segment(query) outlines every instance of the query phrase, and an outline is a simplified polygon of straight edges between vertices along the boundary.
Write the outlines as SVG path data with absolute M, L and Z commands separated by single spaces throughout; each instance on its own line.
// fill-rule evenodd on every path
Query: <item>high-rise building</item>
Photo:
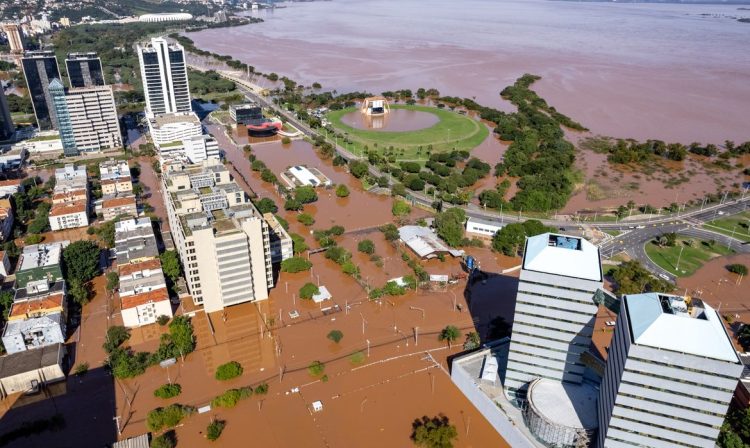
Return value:
M 13 135 L 15 130 L 9 108 L 4 91 L 1 85 L 0 88 L 0 140 L 5 140 L 10 139 Z
M 66 60 L 66 67 L 71 88 L 90 87 L 95 86 L 105 86 L 105 82 L 102 67 L 101 60 L 94 51 L 86 53 L 69 53 Z
M 599 393 L 599 447 L 625 447 L 638 446 L 661 447 L 714 447 L 732 397 L 744 367 L 737 354 L 718 313 L 699 299 L 656 293 L 624 295 Z
M 567 383 L 581 384 L 585 367 L 579 358 L 590 346 L 597 306 L 594 301 L 594 294 L 603 284 L 599 250 L 596 246 L 581 238 L 546 233 L 527 238 L 518 288 L 506 376 L 504 387 L 510 396 L 515 395 L 518 390 L 524 391 L 531 381 L 541 378 Z
M 169 44 L 165 38 L 152 38 L 150 42 L 144 46 L 138 45 L 138 53 L 147 107 L 147 113 L 154 115 L 191 111 L 190 97 L 187 70 L 183 47 L 178 44 Z
M 57 129 L 58 126 L 51 95 L 49 89 L 50 83 L 55 79 L 60 79 L 59 71 L 56 57 L 53 51 L 33 51 L 26 52 L 22 60 L 23 69 L 33 106 L 38 126 L 40 130 L 46 130 Z
M 49 87 L 54 101 L 55 111 L 59 123 L 58 127 L 63 145 L 64 155 L 69 156 L 77 155 L 83 152 L 92 152 L 121 147 L 122 141 L 118 118 L 111 86 L 95 86 L 70 89 L 66 92 L 59 80 L 54 80 Z
M 253 301 L 268 299 L 268 289 L 273 286 L 273 278 L 269 226 L 245 193 L 232 179 L 227 169 L 216 159 L 209 159 L 200 164 L 183 166 L 163 173 L 163 192 L 170 226 L 185 272 L 189 290 L 196 305 L 203 304 L 206 312 L 218 311 L 227 306 Z
M 9 44 L 11 53 L 20 54 L 24 53 L 24 45 L 23 36 L 18 25 L 14 23 L 3 23 L 1 27 L 7 37 Z

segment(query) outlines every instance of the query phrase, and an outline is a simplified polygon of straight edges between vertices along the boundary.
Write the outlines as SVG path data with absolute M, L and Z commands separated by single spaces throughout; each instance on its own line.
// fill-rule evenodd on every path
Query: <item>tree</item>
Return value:
M 263 198 L 255 204 L 261 214 L 270 213 L 275 213 L 278 211 L 278 207 L 272 199 L 268 198 Z
M 281 262 L 281 272 L 295 273 L 309 270 L 312 266 L 312 263 L 306 259 L 301 257 L 292 257 Z
M 478 333 L 476 332 L 471 332 L 466 335 L 466 340 L 464 344 L 464 349 L 467 350 L 472 350 L 480 346 L 480 338 Z
M 182 389 L 180 384 L 174 383 L 172 384 L 165 384 L 154 390 L 154 396 L 160 398 L 167 399 L 172 398 L 177 396 L 181 394 Z
M 311 376 L 319 376 L 323 374 L 325 369 L 325 364 L 320 361 L 315 360 L 308 367 L 308 371 Z
M 253 393 L 253 388 L 248 386 L 237 389 L 230 389 L 215 398 L 210 402 L 213 407 L 234 408 L 240 400 L 251 397 Z
M 412 430 L 411 439 L 417 446 L 425 448 L 452 448 L 454 439 L 458 436 L 455 426 L 450 424 L 449 419 L 442 414 L 432 418 L 424 416 L 420 419 L 415 419 L 412 425 Z
M 746 446 L 742 439 L 738 434 L 733 431 L 728 424 L 723 425 L 718 439 L 718 443 L 719 447 L 724 448 L 745 448 Z
M 0 292 L 0 309 L 3 313 L 4 319 L 7 319 L 11 307 L 14 301 L 14 295 L 13 291 L 9 290 L 4 291 Z
M 116 272 L 112 271 L 112 272 L 107 273 L 106 278 L 107 279 L 106 288 L 107 291 L 111 292 L 118 288 L 119 286 L 119 276 Z
M 290 211 L 298 211 L 302 209 L 303 205 L 301 202 L 293 198 L 290 198 L 286 200 L 284 205 L 284 209 Z
M 452 325 L 448 325 L 442 330 L 438 336 L 438 341 L 447 341 L 450 349 L 452 342 L 455 342 L 461 335 L 460 330 L 456 327 Z
M 86 283 L 82 283 L 81 281 L 74 277 L 69 283 L 68 288 L 68 293 L 73 299 L 77 304 L 84 305 L 89 302 L 90 291 Z
M 314 188 L 310 186 L 303 186 L 301 187 L 297 187 L 294 191 L 294 198 L 302 204 L 306 204 L 314 202 L 318 200 L 317 194 Z
M 383 232 L 385 237 L 387 241 L 394 241 L 399 239 L 400 235 L 397 227 L 394 224 L 390 223 L 380 227 L 381 232 Z
M 176 434 L 174 430 L 171 430 L 161 435 L 154 437 L 151 442 L 150 447 L 153 448 L 174 448 L 176 445 Z
M 366 239 L 359 242 L 357 247 L 358 251 L 367 254 L 373 254 L 375 251 L 375 247 L 374 242 L 368 239 Z
M 223 381 L 232 379 L 242 375 L 243 371 L 241 364 L 235 361 L 231 361 L 221 365 L 216 369 L 215 376 L 217 380 Z
M 492 246 L 493 250 L 500 252 L 507 256 L 515 256 L 517 255 L 525 240 L 526 235 L 522 224 L 518 223 L 510 223 L 501 228 L 493 237 L 492 242 Z
M 410 207 L 405 201 L 395 200 L 392 206 L 392 214 L 398 217 L 408 215 L 411 211 Z
M 344 333 L 339 330 L 332 330 L 327 334 L 327 338 L 338 344 L 343 338 L 343 334 Z
M 297 221 L 305 225 L 306 226 L 310 226 L 314 224 L 315 220 L 313 216 L 307 213 L 302 213 L 298 215 L 297 216 Z
M 283 138 L 282 136 L 281 142 L 283 145 L 287 145 L 291 143 L 291 139 L 289 137 L 285 136 Z
M 299 289 L 299 295 L 301 299 L 312 299 L 312 297 L 320 292 L 318 286 L 312 283 L 308 282 Z
M 622 263 L 613 271 L 612 276 L 615 281 L 615 291 L 619 294 L 629 294 L 652 291 L 670 292 L 674 289 L 674 285 L 667 281 L 661 280 L 655 277 L 636 260 L 631 260 Z
M 195 348 L 195 339 L 193 334 L 193 330 L 189 317 L 183 315 L 174 317 L 172 321 L 169 325 L 169 335 L 172 346 L 171 348 L 167 343 L 167 350 L 172 352 L 166 354 L 165 360 L 166 359 L 178 356 L 183 356 L 192 352 Z
M 25 238 L 24 242 L 26 245 L 30 245 L 37 244 L 43 241 L 44 237 L 43 236 L 39 234 L 31 233 Z
M 301 235 L 295 233 L 291 233 L 290 236 L 293 242 L 293 251 L 295 254 L 299 254 L 307 250 L 308 246 L 305 240 Z
M 728 271 L 742 276 L 746 276 L 748 273 L 748 269 L 746 265 L 738 263 L 734 263 L 736 264 L 731 264 L 725 267 Z
M 176 426 L 186 417 L 196 412 L 195 407 L 177 404 L 173 404 L 164 408 L 157 408 L 151 411 L 147 415 L 147 420 L 146 424 L 148 429 L 152 431 L 158 431 L 164 428 L 171 428 Z
M 348 275 L 355 275 L 359 273 L 359 269 L 352 261 L 348 260 L 342 264 L 342 272 L 343 272 Z
M 207 427 L 206 436 L 208 440 L 213 441 L 217 440 L 221 435 L 226 425 L 226 421 L 222 420 L 213 420 Z
M 118 326 L 116 325 L 108 328 L 106 333 L 105 342 L 103 346 L 105 352 L 110 353 L 112 352 L 130 338 L 130 333 L 128 329 L 123 326 Z
M 466 220 L 465 212 L 459 208 L 451 208 L 436 215 L 434 223 L 438 236 L 444 240 L 449 245 L 454 247 L 459 245 L 463 239 L 465 229 L 464 224 Z
M 162 270 L 165 276 L 172 280 L 174 282 L 178 279 L 181 273 L 181 267 L 179 257 L 175 250 L 168 250 L 159 255 L 161 263 Z
M 368 171 L 368 166 L 366 162 L 360 161 L 352 161 L 349 165 L 350 171 L 353 176 L 359 179 L 363 177 Z
M 342 198 L 347 197 L 351 194 L 348 188 L 345 184 L 338 184 L 335 191 L 336 196 Z
M 101 248 L 94 242 L 87 240 L 76 241 L 67 246 L 63 251 L 63 257 L 66 275 L 66 278 L 69 282 L 74 279 L 78 280 L 81 284 L 86 283 L 100 273 L 100 256 Z

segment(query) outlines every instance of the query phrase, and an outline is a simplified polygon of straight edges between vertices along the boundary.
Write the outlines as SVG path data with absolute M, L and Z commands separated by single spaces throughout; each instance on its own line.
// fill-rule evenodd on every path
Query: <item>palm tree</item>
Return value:
M 447 341 L 450 349 L 452 346 L 452 342 L 456 341 L 461 335 L 460 330 L 456 327 L 452 325 L 448 325 L 441 331 L 438 337 L 439 341 Z

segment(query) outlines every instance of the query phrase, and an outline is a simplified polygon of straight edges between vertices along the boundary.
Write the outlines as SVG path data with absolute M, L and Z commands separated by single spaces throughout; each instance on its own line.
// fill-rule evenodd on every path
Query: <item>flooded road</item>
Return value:
M 260 13 L 265 22 L 241 27 L 207 30 L 189 34 L 199 48 L 241 59 L 263 72 L 279 72 L 307 86 L 319 81 L 325 89 L 343 92 L 357 90 L 374 93 L 401 88 L 438 88 L 443 95 L 473 98 L 486 105 L 510 110 L 511 105 L 500 100 L 498 92 L 524 73 L 536 73 L 544 78 L 533 87 L 553 106 L 598 133 L 617 137 L 656 138 L 687 143 L 694 141 L 721 143 L 726 139 L 748 140 L 746 116 L 750 110 L 750 59 L 743 57 L 750 27 L 734 17 L 750 17 L 750 12 L 737 10 L 737 6 L 624 3 L 560 2 L 536 0 L 462 1 L 435 0 L 427 9 L 422 1 L 352 0 L 344 1 L 288 3 L 287 7 Z
M 357 111 L 346 114 L 341 119 L 342 123 L 357 129 L 370 130 L 378 130 L 394 132 L 414 131 L 430 127 L 436 124 L 440 121 L 438 116 L 427 112 L 401 109 L 392 109 L 390 112 L 380 116 L 371 116 Z

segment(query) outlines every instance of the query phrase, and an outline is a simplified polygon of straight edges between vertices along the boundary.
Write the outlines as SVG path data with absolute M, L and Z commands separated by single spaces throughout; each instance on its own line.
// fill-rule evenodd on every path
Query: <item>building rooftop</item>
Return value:
M 143 218 L 125 220 L 115 223 L 115 246 L 118 265 L 124 265 L 143 258 L 155 258 L 159 256 L 156 240 L 150 218 L 145 217 Z
M 39 329 L 55 327 L 62 327 L 63 321 L 63 316 L 61 311 L 53 312 L 39 316 L 22 319 L 9 320 L 6 324 L 3 333 L 3 337 L 12 335 L 23 334 L 36 333 Z
M 310 186 L 315 187 L 332 185 L 330 179 L 324 175 L 316 168 L 308 168 L 302 165 L 288 167 L 282 174 L 283 180 L 287 183 L 290 188 L 295 188 L 301 186 Z
M 68 203 L 53 204 L 52 208 L 50 209 L 49 216 L 60 216 L 72 214 L 85 212 L 87 208 L 86 200 L 81 200 Z
M 56 265 L 60 264 L 62 249 L 67 245 L 68 241 L 60 242 L 44 244 L 31 245 L 24 247 L 18 265 L 18 272 L 36 268 Z
M 146 260 L 140 262 L 123 265 L 118 267 L 118 270 L 120 277 L 124 277 L 132 275 L 134 273 L 149 270 L 154 270 L 161 269 L 161 264 L 159 258 L 152 259 Z
M 557 381 L 546 379 L 539 379 L 531 383 L 527 396 L 529 403 L 539 415 L 550 423 L 570 428 L 591 430 L 598 427 L 597 414 L 597 405 L 598 390 L 591 386 L 586 384 L 579 385 L 562 383 Z
M 125 297 L 121 297 L 121 305 L 122 309 L 127 309 L 154 302 L 159 302 L 169 300 L 169 295 L 166 288 L 160 288 L 160 289 Z
M 176 113 L 161 114 L 156 116 L 151 119 L 153 125 L 159 127 L 171 124 L 187 123 L 190 124 L 200 124 L 200 120 L 195 113 L 191 112 L 180 112 Z
M 51 366 L 56 365 L 62 357 L 63 349 L 63 345 L 59 343 L 55 344 L 12 354 L 0 357 L 0 378 L 6 378 L 38 369 Z
M 599 248 L 583 238 L 547 233 L 540 235 L 529 237 L 526 242 L 523 261 L 523 269 L 550 274 L 601 282 L 603 278 L 601 267 Z
M 107 199 L 102 200 L 102 208 L 109 208 L 126 206 L 130 205 L 134 206 L 136 205 L 136 201 L 134 196 L 127 196 L 123 197 L 118 197 Z
M 60 293 L 53 294 L 35 299 L 16 301 L 13 303 L 9 314 L 9 320 L 13 320 L 16 318 L 26 318 L 35 315 L 62 309 L 64 298 L 64 294 L 60 292 Z
M 718 313 L 706 303 L 699 299 L 652 292 L 643 294 L 626 295 L 623 299 L 624 310 L 628 317 L 630 334 L 633 343 L 644 346 L 718 360 L 733 362 L 740 362 L 736 351 Z
M 399 228 L 400 239 L 410 247 L 416 254 L 422 258 L 426 258 L 434 257 L 436 253 L 445 252 L 449 253 L 455 257 L 462 256 L 465 251 L 452 249 L 442 242 L 435 233 L 426 227 L 416 226 L 404 226 Z

